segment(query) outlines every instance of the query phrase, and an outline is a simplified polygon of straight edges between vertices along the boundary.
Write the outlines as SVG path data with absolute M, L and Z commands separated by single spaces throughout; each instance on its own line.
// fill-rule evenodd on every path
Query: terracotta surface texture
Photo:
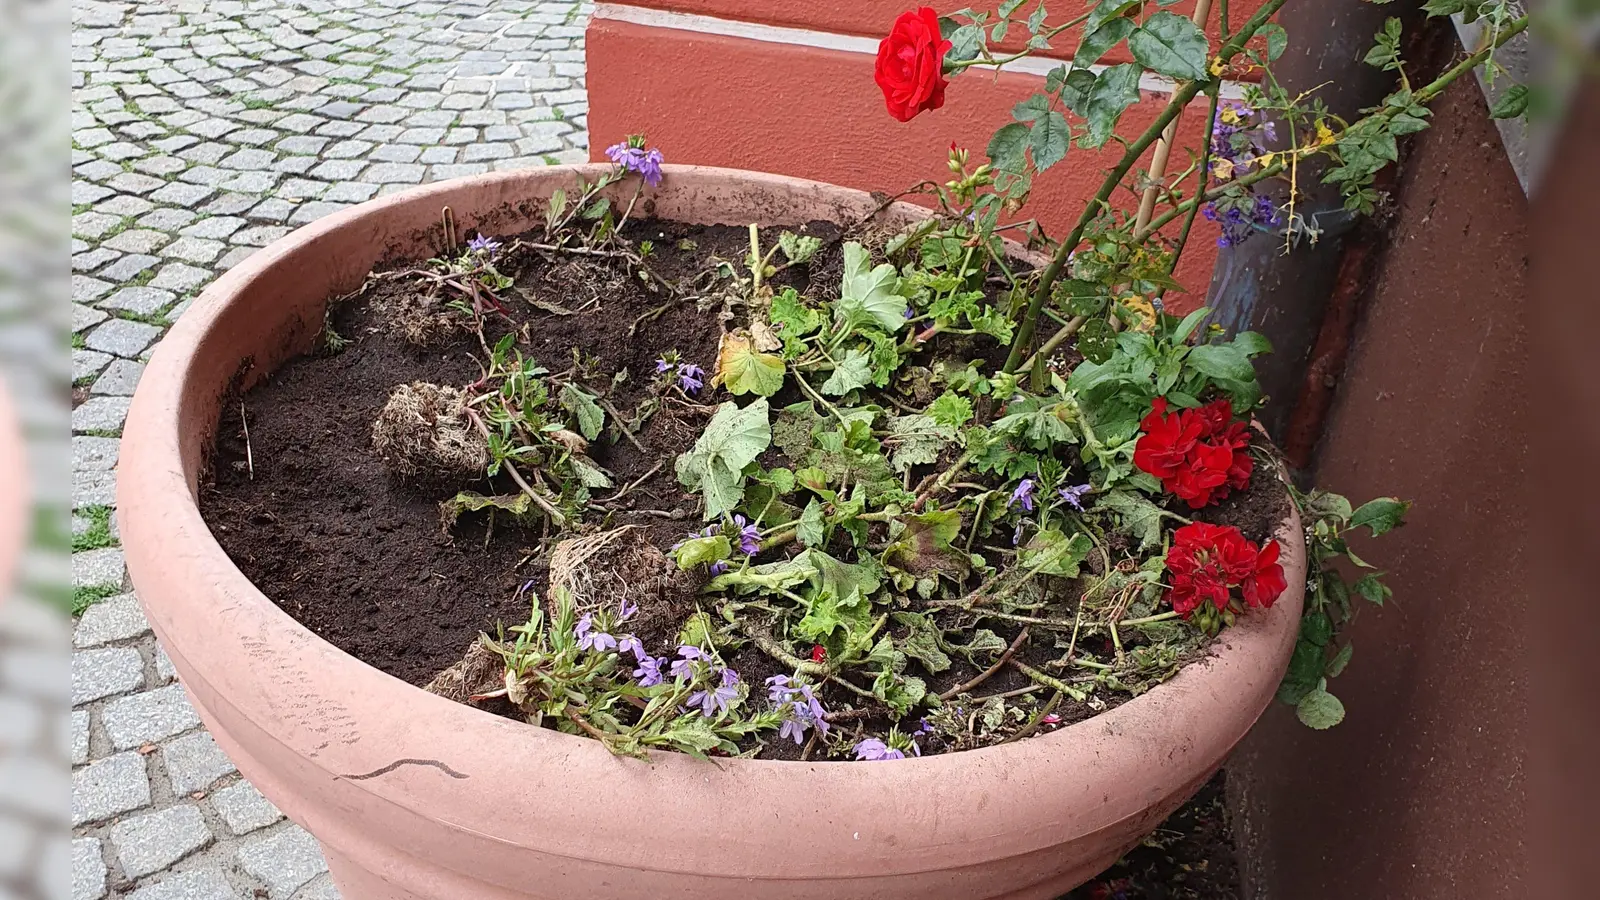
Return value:
M 873 76 L 873 55 L 642 25 L 595 16 L 588 25 L 586 49 L 589 68 L 591 159 L 604 160 L 603 149 L 631 133 L 644 133 L 669 161 L 767 171 L 872 191 L 900 192 L 926 178 L 941 184 L 951 177 L 946 162 L 953 141 L 981 160 L 992 132 L 1010 121 L 1011 109 L 1043 86 L 1039 76 L 1017 73 L 968 73 L 951 82 L 944 107 L 901 124 L 889 116 Z M 1115 143 L 1092 151 L 1074 145 L 1064 160 L 1037 178 L 1024 217 L 1035 217 L 1058 239 L 1068 231 L 1122 152 Z M 1167 303 L 1180 313 L 1196 307 L 1205 294 L 1217 254 L 1218 227 L 1200 216 L 1176 274 L 1189 293 L 1170 292 Z M 1196 100 L 1181 119 L 1169 171 L 1178 172 L 1190 165 L 1184 149 L 1202 147 L 1206 107 Z M 1147 91 L 1124 115 L 1119 134 L 1137 136 L 1164 109 L 1168 94 Z M 1131 214 L 1140 198 L 1124 189 L 1112 201 Z M 1175 236 L 1178 221 L 1166 230 Z M 1149 152 L 1139 165 L 1148 168 Z M 641 60 L 649 75 L 641 78 Z
M 350 291 L 380 258 L 434 253 L 440 207 L 451 206 L 460 228 L 510 234 L 542 214 L 541 198 L 598 168 L 555 167 L 443 182 L 376 200 L 319 220 L 261 251 L 214 283 L 160 344 L 137 391 L 124 433 L 118 500 L 130 573 L 151 623 L 207 726 L 247 779 L 321 842 L 336 883 L 346 900 L 475 898 L 773 900 L 1051 898 L 1096 874 L 1162 820 L 1212 774 L 1272 699 L 1298 627 L 1305 557 L 1295 519 L 1283 523 L 1284 563 L 1290 587 L 1270 612 L 1246 616 L 1221 639 L 1214 656 L 1114 711 L 1048 735 L 977 751 L 885 763 L 728 760 L 710 763 L 668 753 L 643 761 L 614 758 L 597 742 L 505 719 L 425 693 L 340 652 L 293 621 L 243 577 L 213 539 L 196 509 L 196 487 L 223 399 L 313 345 L 328 296 Z M 868 194 L 795 179 L 692 167 L 672 167 L 647 203 L 655 215 L 704 222 L 773 224 L 857 216 L 876 205 Z M 901 223 L 919 212 L 901 204 L 886 214 Z

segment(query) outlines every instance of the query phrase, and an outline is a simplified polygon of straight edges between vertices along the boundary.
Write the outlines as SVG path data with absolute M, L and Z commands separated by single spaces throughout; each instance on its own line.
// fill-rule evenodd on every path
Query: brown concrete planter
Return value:
M 150 620 L 206 723 L 246 777 L 322 842 L 335 879 L 347 900 L 434 898 L 694 898 L 700 900 L 884 898 L 1050 898 L 1090 878 L 1148 832 L 1207 779 L 1271 700 L 1295 639 L 1305 574 L 1303 543 L 1293 518 L 1282 526 L 1283 564 L 1290 587 L 1269 612 L 1245 616 L 1217 645 L 1217 655 L 1105 715 L 1042 737 L 982 750 L 885 763 L 698 760 L 661 753 L 648 762 L 612 757 L 599 743 L 497 717 L 424 692 L 344 654 L 300 626 L 243 577 L 213 539 L 196 508 L 196 488 L 224 398 L 311 346 L 321 331 L 326 298 L 355 288 L 380 257 L 433 253 L 442 206 L 451 207 L 460 228 L 514 234 L 542 213 L 542 199 L 592 167 L 554 168 L 448 181 L 371 202 L 308 225 L 255 255 L 212 285 L 159 346 L 133 401 L 124 435 L 118 497 L 129 568 Z M 652 209 L 659 216 L 703 222 L 779 224 L 857 216 L 876 205 L 870 195 L 813 182 L 728 170 L 671 166 Z M 896 221 L 920 214 L 903 204 L 887 212 Z

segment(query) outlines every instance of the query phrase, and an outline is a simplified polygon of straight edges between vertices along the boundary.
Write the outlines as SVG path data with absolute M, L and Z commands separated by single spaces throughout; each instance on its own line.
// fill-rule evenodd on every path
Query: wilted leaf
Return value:
M 872 268 L 870 254 L 860 243 L 851 241 L 843 246 L 844 268 L 840 298 L 835 303 L 835 309 L 840 319 L 851 325 L 874 324 L 891 334 L 896 332 L 904 325 L 907 302 L 905 298 L 895 293 L 899 280 L 895 267 L 887 262 Z
M 1095 508 L 1096 512 L 1103 510 L 1113 512 L 1120 521 L 1122 531 L 1139 542 L 1138 549 L 1142 551 L 1161 545 L 1161 509 L 1143 495 L 1133 491 L 1115 490 L 1101 497 Z
M 1324 730 L 1340 723 L 1345 715 L 1345 708 L 1340 700 L 1324 689 L 1318 688 L 1302 697 L 1296 707 L 1297 716 L 1302 723 L 1314 729 Z
M 914 414 L 890 417 L 887 421 L 890 434 L 889 441 L 894 448 L 891 454 L 891 464 L 895 471 L 903 473 L 916 465 L 926 465 L 936 461 L 941 450 L 956 439 L 956 432 L 953 427 L 941 424 L 929 415 Z
M 851 391 L 866 387 L 872 381 L 872 369 L 869 355 L 860 349 L 850 349 L 820 388 L 823 393 L 832 396 L 843 396 Z
M 1373 536 L 1379 536 L 1403 524 L 1404 516 L 1411 506 L 1410 501 L 1403 501 L 1390 497 L 1385 497 L 1371 500 L 1355 510 L 1350 516 L 1349 527 L 1367 526 Z
M 1069 537 L 1057 528 L 1047 528 L 1035 535 L 1019 552 L 1018 564 L 1024 568 L 1042 574 L 1072 578 L 1079 574 L 1079 567 L 1093 546 L 1091 539 L 1082 533 L 1076 533 Z
M 580 431 L 587 440 L 595 440 L 603 429 L 605 414 L 592 396 L 571 382 L 565 384 L 559 396 L 559 401 L 562 406 L 574 415 Z
M 680 481 L 687 489 L 700 491 L 706 499 L 705 519 L 714 519 L 732 510 L 743 497 L 743 469 L 752 462 L 769 446 L 771 439 L 767 401 L 763 398 L 741 409 L 731 402 L 723 403 L 691 450 L 679 456 L 676 462 L 676 472 Z
M 717 378 L 733 395 L 752 393 L 765 397 L 775 394 L 782 386 L 785 368 L 783 360 L 776 355 L 760 352 L 754 347 L 751 337 L 742 331 L 725 334 L 719 349 L 717 368 Z

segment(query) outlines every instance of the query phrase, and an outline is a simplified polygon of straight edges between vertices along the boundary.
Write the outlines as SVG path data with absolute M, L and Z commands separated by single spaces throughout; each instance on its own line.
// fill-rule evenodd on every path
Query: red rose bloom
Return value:
M 1250 575 L 1241 583 L 1241 592 L 1248 606 L 1259 608 L 1269 608 L 1288 586 L 1282 566 L 1278 561 L 1281 547 L 1276 540 L 1271 540 L 1261 547 L 1253 562 Z
M 1140 426 L 1143 433 L 1135 447 L 1134 462 L 1139 469 L 1160 479 L 1164 490 L 1185 500 L 1191 508 L 1198 509 L 1225 498 L 1230 492 L 1247 487 L 1253 470 L 1253 461 L 1249 454 L 1249 430 L 1244 423 L 1234 422 L 1230 400 L 1221 399 L 1196 409 L 1182 409 L 1168 416 L 1166 398 L 1157 398 Z
M 943 74 L 943 57 L 953 44 L 942 38 L 937 14 L 932 8 L 924 7 L 900 14 L 889 35 L 880 42 L 875 69 L 875 80 L 883 92 L 888 112 L 901 123 L 909 121 L 922 111 L 941 108 L 944 102 L 944 92 L 948 83 Z

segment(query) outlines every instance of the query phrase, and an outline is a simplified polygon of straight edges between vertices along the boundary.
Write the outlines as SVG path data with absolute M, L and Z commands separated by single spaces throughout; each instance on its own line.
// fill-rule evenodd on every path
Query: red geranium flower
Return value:
M 1150 412 L 1141 422 L 1142 435 L 1135 447 L 1134 462 L 1138 468 L 1160 479 L 1165 490 L 1185 500 L 1191 508 L 1198 509 L 1225 498 L 1231 491 L 1246 488 L 1253 470 L 1253 461 L 1248 453 L 1249 433 L 1246 424 L 1233 421 L 1231 402 L 1223 398 L 1196 409 L 1183 409 L 1169 415 L 1166 398 L 1156 398 Z
M 1170 583 L 1167 599 L 1173 609 L 1186 619 L 1202 605 L 1209 602 L 1219 611 L 1226 609 L 1231 601 L 1231 587 L 1240 586 L 1250 606 L 1268 607 L 1287 586 L 1278 558 L 1279 546 L 1275 540 L 1260 549 L 1235 527 L 1196 522 L 1178 528 L 1165 561 Z
M 883 92 L 888 112 L 901 123 L 909 121 L 922 111 L 937 109 L 943 106 L 945 89 L 948 83 L 943 74 L 943 57 L 953 44 L 942 38 L 937 14 L 932 8 L 922 7 L 902 14 L 896 19 L 889 35 L 880 42 L 875 68 L 875 80 Z
M 1253 563 L 1251 573 L 1241 584 L 1241 592 L 1248 606 L 1259 608 L 1269 608 L 1288 586 L 1282 566 L 1278 561 L 1281 549 L 1277 540 L 1269 540 L 1259 551 Z
M 821 663 L 826 659 L 827 650 L 822 644 L 814 644 L 810 656 L 812 662 Z

